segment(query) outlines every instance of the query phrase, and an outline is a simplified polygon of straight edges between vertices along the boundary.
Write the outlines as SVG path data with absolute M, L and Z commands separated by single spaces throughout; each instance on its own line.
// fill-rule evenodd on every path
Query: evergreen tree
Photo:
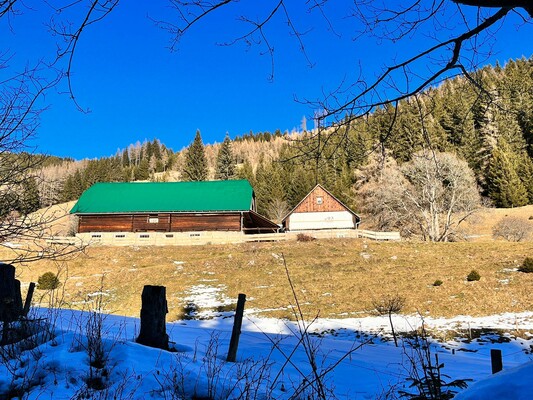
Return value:
M 150 167 L 148 159 L 144 158 L 143 158 L 140 163 L 138 167 L 136 168 L 134 173 L 135 179 L 136 180 L 148 180 L 150 177 Z
M 217 156 L 216 167 L 215 179 L 224 180 L 234 179 L 233 178 L 235 174 L 235 163 L 233 154 L 232 150 L 231 141 L 228 134 L 226 134 L 225 138 L 220 148 Z
M 129 167 L 130 163 L 129 154 L 128 156 L 128 152 L 125 148 L 122 153 L 122 167 L 124 168 Z
M 510 151 L 510 146 L 504 140 L 500 140 L 497 147 L 494 150 L 489 165 L 487 178 L 488 182 L 489 195 L 497 207 L 514 207 L 526 205 L 528 202 L 528 193 L 517 172 L 517 156 Z
M 38 210 L 40 206 L 40 202 L 39 193 L 36 181 L 34 177 L 28 177 L 23 181 L 22 186 L 22 194 L 19 199 L 19 204 L 18 211 L 25 215 L 34 212 Z
M 199 129 L 193 142 L 189 147 L 187 151 L 185 163 L 183 170 L 183 179 L 189 181 L 205 181 L 207 178 L 207 162 L 204 148 Z
M 518 162 L 517 172 L 519 177 L 527 191 L 528 195 L 528 203 L 533 205 L 533 161 L 527 152 L 523 151 L 519 157 Z
M 247 160 L 245 160 L 241 167 L 237 170 L 236 175 L 235 175 L 237 179 L 244 179 L 249 181 L 253 188 L 254 187 L 256 182 L 255 175 L 251 163 Z
M 294 167 L 290 175 L 290 184 L 287 191 L 287 199 L 288 205 L 290 209 L 294 208 L 313 188 L 315 186 L 314 181 L 314 176 L 313 172 L 306 168 L 301 164 Z

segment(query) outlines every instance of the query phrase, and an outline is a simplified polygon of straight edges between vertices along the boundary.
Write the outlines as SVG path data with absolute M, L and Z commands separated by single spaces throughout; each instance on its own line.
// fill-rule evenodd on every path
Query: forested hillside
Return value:
M 99 181 L 222 179 L 244 178 L 251 180 L 257 195 L 259 211 L 277 221 L 301 200 L 316 183 L 321 183 L 341 200 L 356 210 L 373 208 L 366 203 L 376 198 L 373 187 L 385 185 L 384 170 L 390 178 L 393 170 L 399 171 L 414 186 L 417 178 L 408 174 L 414 170 L 413 159 L 422 154 L 452 153 L 459 161 L 451 160 L 448 165 L 455 165 L 462 160 L 469 166 L 459 167 L 466 173 L 471 169 L 481 195 L 497 207 L 520 206 L 533 203 L 533 59 L 521 59 L 509 62 L 504 66 L 487 67 L 473 74 L 472 78 L 480 82 L 480 86 L 463 77 L 448 80 L 418 96 L 381 109 L 368 117 L 318 130 L 288 133 L 274 132 L 248 133 L 232 140 L 227 135 L 223 143 L 203 145 L 199 131 L 194 141 L 191 132 L 191 148 L 174 152 L 156 139 L 129 145 L 112 156 L 96 160 L 54 160 L 41 168 L 37 182 L 40 207 L 77 198 L 89 186 Z

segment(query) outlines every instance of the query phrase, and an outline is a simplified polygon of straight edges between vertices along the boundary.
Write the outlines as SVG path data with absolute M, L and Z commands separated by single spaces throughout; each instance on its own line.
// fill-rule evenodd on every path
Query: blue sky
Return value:
M 235 9 L 230 7 L 203 20 L 185 35 L 174 52 L 168 49 L 171 35 L 155 26 L 153 19 L 175 21 L 175 13 L 164 1 L 124 1 L 105 19 L 86 30 L 79 43 L 72 68 L 74 91 L 80 105 L 91 110 L 86 114 L 79 112 L 66 93 L 64 83 L 46 95 L 42 103 L 48 107 L 43 114 L 33 143 L 39 152 L 79 159 L 106 156 L 139 140 L 158 138 L 169 147 L 179 150 L 191 142 L 197 129 L 201 131 L 205 143 L 221 142 L 227 131 L 231 137 L 252 131 L 292 130 L 299 127 L 305 115 L 311 128 L 314 108 L 304 101 L 320 99 L 343 82 L 352 82 L 360 76 L 369 82 L 387 65 L 401 60 L 432 43 L 432 39 L 422 32 L 398 43 L 389 43 L 367 36 L 354 40 L 361 25 L 355 18 L 345 18 L 352 2 L 345 0 L 330 1 L 326 11 L 335 31 L 331 31 L 327 22 L 318 12 L 306 13 L 304 0 L 291 1 L 293 22 L 302 31 L 308 32 L 303 38 L 311 65 L 300 50 L 298 41 L 291 35 L 283 18 L 277 16 L 266 28 L 267 37 L 274 48 L 274 79 L 270 80 L 271 60 L 260 45 L 249 48 L 241 43 L 230 46 L 218 45 L 241 35 L 248 26 L 235 19 L 244 13 L 254 18 L 262 14 L 273 2 L 265 1 L 259 9 L 257 3 L 241 1 Z M 51 36 L 45 24 L 52 14 L 50 8 L 38 0 L 31 0 L 20 6 L 21 14 L 0 23 L 0 49 L 9 51 L 12 56 L 10 66 L 12 70 L 53 56 L 57 38 Z M 533 30 L 530 25 L 521 26 L 518 18 L 510 17 L 498 31 L 490 56 L 482 59 L 484 63 L 532 55 Z

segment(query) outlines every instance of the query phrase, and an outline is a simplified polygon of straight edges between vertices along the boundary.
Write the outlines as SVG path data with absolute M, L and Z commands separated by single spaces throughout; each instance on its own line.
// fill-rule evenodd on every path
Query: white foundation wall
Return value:
M 331 229 L 355 229 L 355 217 L 350 212 L 344 211 L 339 211 L 335 212 L 318 212 L 296 213 L 290 215 L 288 227 L 289 231 L 304 230 Z
M 199 231 L 195 232 L 101 232 L 79 233 L 75 236 L 85 244 L 91 245 L 136 246 L 153 245 L 157 246 L 172 245 L 202 245 L 210 243 L 214 244 L 237 243 L 245 241 L 245 236 L 243 232 L 210 231 Z

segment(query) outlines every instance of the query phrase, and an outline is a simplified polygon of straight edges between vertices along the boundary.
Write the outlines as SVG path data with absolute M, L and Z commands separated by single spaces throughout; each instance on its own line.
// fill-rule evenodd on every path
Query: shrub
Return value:
M 53 290 L 59 287 L 60 286 L 60 282 L 58 276 L 52 272 L 46 272 L 38 278 L 38 284 L 37 288 L 41 290 Z
M 533 258 L 527 257 L 526 257 L 523 262 L 522 266 L 517 269 L 521 272 L 528 273 L 533 273 Z
M 521 218 L 515 217 L 505 217 L 496 224 L 493 228 L 493 236 L 495 239 L 500 238 L 513 242 L 519 242 L 528 238 L 531 234 L 533 230 L 533 225 L 527 220 Z
M 297 241 L 302 242 L 307 242 L 316 240 L 315 238 L 309 235 L 303 233 L 299 233 L 298 235 L 297 233 Z
M 438 279 L 433 283 L 433 286 L 441 286 L 443 283 L 443 281 Z
M 474 281 L 479 281 L 480 279 L 480 275 L 476 270 L 472 270 L 468 275 L 467 277 L 467 281 L 471 282 Z

